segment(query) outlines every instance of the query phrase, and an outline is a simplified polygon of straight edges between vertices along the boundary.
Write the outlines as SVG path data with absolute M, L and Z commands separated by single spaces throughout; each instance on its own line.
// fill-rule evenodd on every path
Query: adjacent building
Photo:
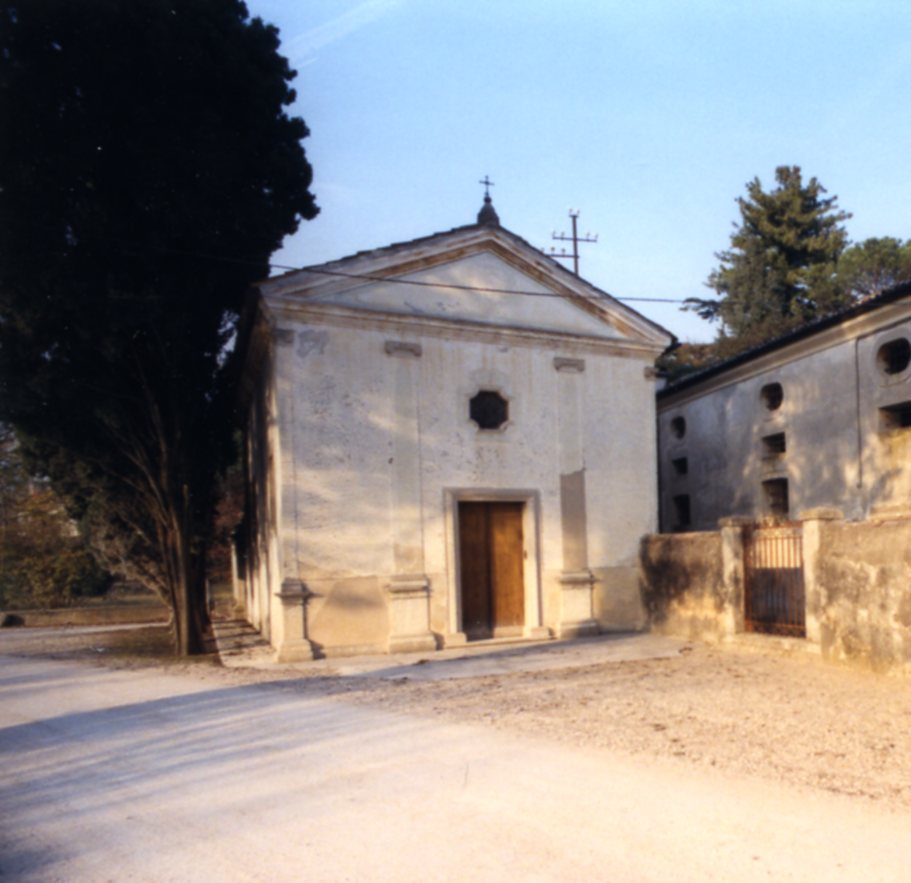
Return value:
M 685 378 L 657 393 L 661 524 L 663 531 L 713 530 L 725 516 L 794 518 L 803 511 L 825 507 L 836 508 L 851 520 L 887 513 L 911 513 L 911 285 L 906 283 L 711 368 Z

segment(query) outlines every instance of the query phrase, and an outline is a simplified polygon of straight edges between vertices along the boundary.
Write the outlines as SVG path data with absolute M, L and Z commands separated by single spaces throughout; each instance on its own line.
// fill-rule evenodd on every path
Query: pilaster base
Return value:
M 430 629 L 429 614 L 429 581 L 424 574 L 406 574 L 393 576 L 387 586 L 389 598 L 390 630 L 388 649 L 389 653 L 404 652 L 422 652 L 437 649 L 437 642 Z
M 433 651 L 437 651 L 437 643 L 435 638 L 432 634 L 426 635 L 402 636 L 390 637 L 388 647 L 389 653 L 403 653 Z
M 571 639 L 592 636 L 600 634 L 600 627 L 598 622 L 592 618 L 584 621 L 574 622 L 561 622 L 559 626 L 559 635 L 560 639 Z
M 561 616 L 557 631 L 560 638 L 571 638 L 599 634 L 599 626 L 593 615 L 593 604 L 592 599 L 594 576 L 588 569 L 581 571 L 564 571 L 559 578 L 561 589 Z
M 275 594 L 281 602 L 282 630 L 282 640 L 276 650 L 275 658 L 277 662 L 289 662 L 308 661 L 314 659 L 313 648 L 307 636 L 307 602 L 312 593 L 301 580 L 287 579 L 283 581 L 281 590 Z
M 548 640 L 552 638 L 551 630 L 547 627 L 543 626 L 538 626 L 534 627 L 527 627 L 524 632 L 525 637 L 531 640 Z

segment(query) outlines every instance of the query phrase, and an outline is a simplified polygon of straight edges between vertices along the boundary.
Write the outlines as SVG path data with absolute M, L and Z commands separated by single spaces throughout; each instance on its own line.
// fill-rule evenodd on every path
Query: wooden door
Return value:
M 519 502 L 461 502 L 459 506 L 459 537 L 462 611 L 462 629 L 470 639 L 487 638 L 497 635 L 520 632 L 524 622 L 524 583 L 522 517 L 524 504 Z

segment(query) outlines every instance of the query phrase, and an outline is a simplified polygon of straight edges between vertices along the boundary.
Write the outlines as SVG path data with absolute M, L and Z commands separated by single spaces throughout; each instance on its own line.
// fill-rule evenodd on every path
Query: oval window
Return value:
M 671 431 L 675 438 L 682 439 L 686 433 L 686 420 L 681 416 L 676 416 L 671 421 Z
M 888 375 L 900 374 L 906 370 L 911 362 L 911 343 L 905 338 L 898 338 L 882 344 L 877 353 L 877 362 L 881 371 Z

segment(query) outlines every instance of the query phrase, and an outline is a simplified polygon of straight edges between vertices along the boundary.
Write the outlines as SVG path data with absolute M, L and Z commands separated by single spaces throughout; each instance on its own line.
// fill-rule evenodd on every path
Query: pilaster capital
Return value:
M 422 347 L 420 343 L 392 340 L 387 340 L 384 344 L 384 351 L 387 355 L 399 357 L 403 357 L 420 358 L 422 354 Z
M 585 369 L 585 360 L 578 358 L 558 357 L 553 358 L 553 366 L 558 372 L 573 373 L 582 373 Z
M 314 594 L 301 579 L 287 578 L 282 582 L 280 591 L 276 592 L 275 596 L 281 600 L 283 604 L 305 603 Z
M 594 576 L 590 570 L 582 570 L 578 571 L 562 571 L 558 578 L 560 585 L 568 587 L 579 587 L 592 586 L 594 582 Z

